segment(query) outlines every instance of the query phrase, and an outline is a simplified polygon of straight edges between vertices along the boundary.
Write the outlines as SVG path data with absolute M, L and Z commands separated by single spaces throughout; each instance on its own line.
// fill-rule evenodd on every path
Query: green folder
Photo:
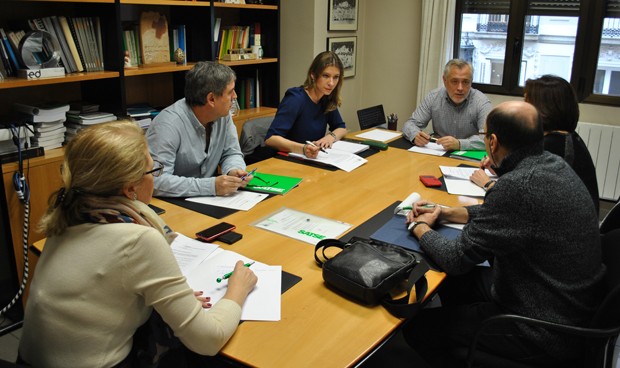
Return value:
M 302 180 L 302 178 L 291 177 L 264 173 L 260 172 L 256 172 L 251 180 L 246 187 L 247 190 L 272 194 L 278 194 L 283 195 L 299 184 Z
M 480 161 L 487 155 L 486 151 L 480 150 L 462 150 L 460 151 L 455 151 L 450 154 L 450 157 L 476 161 Z

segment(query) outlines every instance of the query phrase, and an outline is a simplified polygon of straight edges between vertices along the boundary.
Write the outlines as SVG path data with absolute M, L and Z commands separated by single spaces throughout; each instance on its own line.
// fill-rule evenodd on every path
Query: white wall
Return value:
M 356 110 L 382 103 L 386 113 L 398 113 L 400 127 L 414 110 L 418 77 L 422 0 L 358 0 L 358 31 L 327 31 L 328 0 L 281 0 L 281 78 L 280 87 L 281 97 L 288 88 L 303 84 L 307 70 L 315 55 L 326 49 L 327 37 L 340 37 L 357 36 L 356 76 L 345 79 L 341 96 L 343 101 L 340 111 L 350 131 L 359 129 Z M 612 125 L 620 125 L 620 108 L 589 104 L 580 104 L 581 121 Z M 494 106 L 500 102 L 522 98 L 514 96 L 488 95 Z
M 326 50 L 328 37 L 357 37 L 356 75 L 345 79 L 341 95 L 343 103 L 340 110 L 349 130 L 354 131 L 359 129 L 356 110 L 383 103 L 386 114 L 393 112 L 399 114 L 401 126 L 414 109 L 415 91 L 417 84 L 419 49 L 419 16 L 421 9 L 421 0 L 358 0 L 358 31 L 327 31 L 328 9 L 328 0 L 281 0 L 281 71 L 280 90 L 281 98 L 288 88 L 303 84 L 308 68 L 314 57 L 320 52 Z

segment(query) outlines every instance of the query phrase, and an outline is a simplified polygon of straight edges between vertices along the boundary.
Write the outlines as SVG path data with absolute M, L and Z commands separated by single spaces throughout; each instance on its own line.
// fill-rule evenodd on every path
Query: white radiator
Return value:
M 579 122 L 576 130 L 584 141 L 590 153 L 596 169 L 596 173 L 600 198 L 615 201 L 620 197 L 620 126 L 603 125 L 583 122 Z

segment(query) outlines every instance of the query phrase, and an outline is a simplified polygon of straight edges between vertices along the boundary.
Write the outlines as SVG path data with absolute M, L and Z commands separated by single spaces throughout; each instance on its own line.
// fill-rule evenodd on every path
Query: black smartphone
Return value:
M 232 231 L 230 231 L 218 237 L 216 240 L 219 241 L 229 244 L 232 244 L 236 242 L 241 239 L 242 239 L 242 234 Z
M 165 210 L 159 207 L 155 206 L 151 204 L 148 204 L 148 205 L 156 214 L 160 215 L 166 212 Z
M 229 223 L 223 222 L 208 228 L 196 233 L 196 237 L 202 240 L 207 242 L 211 242 L 215 240 L 220 236 L 224 234 L 234 230 L 236 226 Z

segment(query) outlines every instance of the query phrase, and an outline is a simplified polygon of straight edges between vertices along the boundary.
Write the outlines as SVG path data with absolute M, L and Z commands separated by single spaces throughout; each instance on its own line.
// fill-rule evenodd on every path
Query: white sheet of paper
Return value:
M 428 143 L 428 144 L 423 147 L 420 147 L 415 145 L 409 149 L 407 151 L 426 154 L 440 156 L 444 155 L 447 151 L 441 145 L 431 142 Z
M 171 248 L 183 275 L 186 276 L 190 273 L 202 262 L 219 247 L 218 245 L 199 241 L 178 233 L 171 245 Z
M 374 129 L 369 131 L 356 135 L 356 137 L 373 140 L 377 141 L 386 142 L 390 140 L 401 136 L 403 132 L 397 132 L 386 130 L 378 129 Z
M 320 162 L 332 165 L 344 171 L 349 172 L 357 168 L 367 162 L 367 160 L 355 154 L 344 151 L 334 150 L 328 150 L 329 153 L 319 152 L 319 153 L 316 159 L 307 158 L 305 155 L 294 153 L 289 153 L 289 156 L 294 156 L 302 158 L 306 160 Z
M 198 197 L 187 198 L 185 200 L 199 203 L 234 209 L 247 211 L 263 200 L 268 197 L 268 194 L 248 191 L 237 191 L 225 196 L 220 196 Z
M 309 214 L 284 207 L 278 211 L 260 220 L 253 224 L 254 226 L 302 241 L 315 245 L 321 240 L 327 238 L 337 238 L 351 227 L 352 225 L 343 222 Z
M 281 320 L 281 280 L 282 270 L 281 266 L 270 266 L 256 261 L 251 267 L 252 271 L 257 275 L 258 283 L 248 296 L 242 308 L 241 320 L 277 321 Z M 186 276 L 188 284 L 192 289 L 204 291 L 203 295 L 211 298 L 211 303 L 214 304 L 222 298 L 226 292 L 228 284 L 227 278 L 219 283 L 216 278 L 220 278 L 225 274 L 232 271 L 237 261 L 241 260 L 246 264 L 254 261 L 235 252 L 218 248 Z
M 458 179 L 470 180 L 471 175 L 479 168 L 471 167 L 458 167 L 444 166 L 440 166 L 443 175 L 451 178 Z M 485 169 L 486 175 L 493 179 L 497 179 L 497 176 L 493 174 L 487 169 Z
M 366 150 L 370 147 L 368 146 L 369 145 L 352 142 L 344 141 L 340 140 L 333 143 L 332 148 L 332 149 L 327 149 L 329 153 L 333 149 L 335 149 L 341 151 L 345 151 L 351 153 L 358 153 Z

